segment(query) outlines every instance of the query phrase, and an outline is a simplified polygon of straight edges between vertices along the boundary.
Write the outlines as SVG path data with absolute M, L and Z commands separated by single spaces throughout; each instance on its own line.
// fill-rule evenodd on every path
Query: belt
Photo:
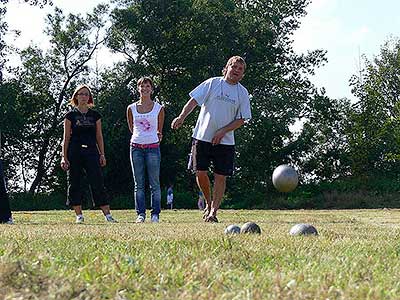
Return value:
M 159 147 L 159 143 L 145 144 L 143 144 L 131 143 L 131 146 L 137 148 L 145 149 L 150 148 L 157 148 Z
M 80 148 L 96 148 L 96 145 L 90 144 L 73 143 L 72 143 L 71 142 L 71 147 Z
M 78 145 L 82 148 L 92 148 L 90 149 L 95 148 L 97 147 L 94 145 L 82 144 Z

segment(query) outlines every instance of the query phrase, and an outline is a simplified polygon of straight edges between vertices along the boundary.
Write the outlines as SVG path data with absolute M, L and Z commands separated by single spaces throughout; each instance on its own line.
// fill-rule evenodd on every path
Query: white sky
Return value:
M 308 14 L 304 19 L 300 28 L 295 35 L 295 51 L 304 52 L 308 49 L 323 49 L 327 50 L 328 63 L 317 71 L 312 81 L 319 87 L 326 87 L 327 95 L 333 98 L 345 97 L 353 99 L 348 82 L 351 76 L 359 72 L 360 54 L 365 54 L 369 60 L 380 54 L 380 48 L 391 36 L 400 37 L 400 18 L 398 14 L 400 6 L 400 1 L 396 0 L 313 0 L 307 9 Z
M 302 21 L 301 27 L 294 35 L 294 48 L 299 53 L 315 49 L 323 49 L 327 50 L 328 63 L 317 71 L 312 80 L 318 88 L 325 87 L 328 96 L 335 98 L 345 97 L 353 99 L 348 82 L 351 76 L 359 72 L 359 54 L 366 54 L 368 58 L 372 59 L 374 55 L 378 55 L 380 47 L 390 36 L 400 37 L 400 18 L 398 14 L 400 6 L 400 0 L 313 0 L 307 9 L 308 14 Z M 32 7 L 17 0 L 10 0 L 6 17 L 11 29 L 21 30 L 21 37 L 11 43 L 23 48 L 31 42 L 40 45 L 46 45 L 46 38 L 42 33 L 45 23 L 44 16 L 55 8 L 49 7 L 43 9 Z M 99 3 L 104 2 L 99 0 L 53 0 L 54 5 L 63 9 L 65 13 L 83 13 L 90 10 Z

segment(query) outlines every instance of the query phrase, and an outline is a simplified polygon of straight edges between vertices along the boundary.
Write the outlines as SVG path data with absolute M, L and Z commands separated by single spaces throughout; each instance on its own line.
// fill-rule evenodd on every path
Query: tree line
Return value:
M 66 176 L 59 167 L 63 117 L 69 109 L 68 100 L 77 84 L 86 82 L 93 88 L 97 110 L 102 114 L 103 131 L 108 164 L 104 171 L 107 188 L 114 197 L 132 194 L 133 183 L 129 161 L 129 134 L 125 116 L 126 106 L 139 98 L 134 87 L 135 80 L 143 76 L 150 76 L 156 83 L 155 98 L 165 107 L 166 117 L 162 144 L 161 181 L 164 186 L 173 183 L 177 189 L 191 194 L 195 192 L 194 177 L 186 171 L 187 157 L 190 146 L 190 138 L 196 115 L 190 116 L 183 128 L 174 132 L 168 127 L 188 99 L 188 92 L 208 77 L 219 76 L 228 57 L 241 54 L 246 60 L 247 68 L 243 82 L 251 94 L 252 120 L 237 132 L 237 155 L 235 175 L 229 179 L 227 205 L 246 207 L 262 204 L 282 196 L 273 189 L 271 179 L 273 169 L 284 162 L 293 165 L 300 174 L 302 186 L 289 200 L 304 199 L 319 192 L 335 189 L 345 191 L 360 189 L 394 193 L 398 192 L 399 156 L 399 138 L 398 99 L 400 90 L 399 63 L 400 42 L 394 38 L 385 43 L 374 60 L 363 57 L 364 68 L 348 81 L 358 102 L 352 103 L 348 98 L 332 99 L 311 83 L 310 76 L 327 61 L 325 49 L 310 49 L 305 55 L 294 52 L 292 36 L 305 14 L 309 0 L 234 0 L 212 1 L 187 0 L 165 1 L 160 0 L 130 1 L 118 0 L 111 9 L 107 4 L 100 5 L 87 14 L 65 14 L 57 8 L 47 16 L 45 32 L 50 43 L 47 49 L 34 44 L 17 52 L 1 38 L 8 30 L 4 20 L 7 2 L 2 0 L 3 6 L 0 15 L 0 124 L 2 139 L 2 151 L 11 192 L 31 195 L 65 193 Z M 109 67 L 97 68 L 96 55 L 101 47 L 124 56 L 123 60 Z M 19 55 L 22 65 L 17 67 L 6 65 L 10 55 Z M 48 1 L 31 1 L 33 5 L 48 5 Z M 295 131 L 290 129 L 300 121 L 302 126 Z

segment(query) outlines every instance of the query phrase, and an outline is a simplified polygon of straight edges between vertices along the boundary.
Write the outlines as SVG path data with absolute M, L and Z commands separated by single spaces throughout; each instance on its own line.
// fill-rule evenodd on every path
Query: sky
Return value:
M 308 15 L 301 20 L 301 26 L 294 34 L 294 49 L 299 53 L 305 53 L 309 50 L 322 49 L 327 51 L 328 63 L 318 69 L 312 78 L 312 82 L 319 88 L 325 88 L 328 96 L 332 98 L 341 98 L 345 97 L 355 101 L 349 86 L 349 80 L 352 75 L 359 73 L 362 62 L 359 57 L 364 54 L 370 61 L 375 56 L 379 55 L 380 47 L 391 37 L 400 37 L 400 18 L 397 13 L 400 9 L 400 0 L 383 0 L 379 1 L 373 0 L 313 0 L 307 8 Z M 25 47 L 32 42 L 39 45 L 47 44 L 46 38 L 42 33 L 45 24 L 44 19 L 46 14 L 52 12 L 53 7 L 47 7 L 43 9 L 32 7 L 17 0 L 10 0 L 6 19 L 11 29 L 17 29 L 21 31 L 21 36 L 11 42 L 16 46 Z M 100 0 L 53 0 L 54 6 L 62 8 L 65 13 L 85 13 L 101 2 Z
M 355 101 L 348 83 L 351 76 L 359 73 L 362 62 L 361 55 L 365 55 L 370 60 L 379 55 L 381 46 L 392 37 L 400 38 L 400 19 L 398 15 L 400 7 L 400 1 L 396 0 L 313 0 L 307 9 L 308 15 L 303 19 L 300 29 L 294 34 L 294 49 L 300 53 L 315 49 L 323 49 L 327 50 L 328 63 L 317 71 L 312 81 L 318 87 L 325 87 L 328 96 L 332 98 L 341 98 L 345 97 Z

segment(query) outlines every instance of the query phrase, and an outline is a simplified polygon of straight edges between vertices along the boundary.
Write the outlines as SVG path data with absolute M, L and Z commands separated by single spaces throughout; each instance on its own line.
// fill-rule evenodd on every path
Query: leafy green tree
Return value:
M 97 108 L 102 115 L 102 124 L 105 147 L 105 151 L 107 159 L 107 166 L 105 169 L 105 183 L 108 190 L 112 195 L 132 195 L 132 177 L 130 165 L 129 146 L 130 134 L 126 120 L 126 107 L 132 102 L 133 98 L 132 91 L 128 88 L 132 79 L 132 74 L 127 73 L 125 68 L 117 65 L 111 69 L 103 72 L 102 77 L 99 83 L 99 89 L 97 95 Z
M 226 61 L 232 54 L 245 56 L 248 66 L 243 82 L 253 96 L 251 100 L 253 119 L 249 124 L 237 132 L 238 144 L 237 172 L 234 185 L 236 193 L 247 193 L 249 189 L 261 190 L 265 193 L 269 191 L 271 174 L 274 167 L 281 163 L 291 161 L 301 146 L 288 128 L 306 113 L 317 92 L 308 79 L 308 75 L 313 74 L 313 70 L 325 62 L 325 52 L 320 49 L 300 56 L 293 51 L 291 35 L 300 26 L 300 20 L 306 13 L 307 0 L 277 1 L 236 1 L 232 0 L 216 1 L 203 1 L 181 0 L 169 2 L 157 0 L 120 2 L 121 7 L 112 12 L 112 27 L 109 45 L 113 50 L 125 54 L 127 58 L 126 68 L 136 75 L 151 75 L 161 87 L 157 95 L 166 108 L 166 125 L 164 145 L 163 166 L 176 181 L 191 185 L 184 171 L 195 113 L 179 132 L 171 132 L 168 127 L 173 117 L 177 115 L 188 98 L 188 92 L 202 81 L 212 76 L 219 76 Z
M 359 100 L 354 107 L 354 112 L 352 115 L 352 127 L 348 132 L 353 171 L 355 176 L 367 177 L 377 175 L 388 177 L 397 177 L 399 173 L 399 155 L 400 151 L 399 120 L 400 79 L 399 75 L 400 65 L 400 42 L 398 38 L 393 38 L 385 43 L 381 48 L 380 53 L 373 60 L 369 60 L 364 56 L 364 61 L 365 67 L 358 76 L 353 76 L 351 83 L 353 93 Z
M 21 52 L 22 66 L 15 77 L 18 82 L 23 94 L 16 98 L 16 106 L 23 117 L 23 137 L 13 149 L 14 153 L 18 153 L 23 156 L 31 177 L 30 194 L 40 191 L 47 191 L 54 187 L 54 173 L 58 169 L 60 146 L 62 135 L 62 120 L 67 108 L 67 101 L 73 89 L 78 82 L 87 82 L 89 69 L 88 62 L 93 58 L 96 51 L 104 41 L 104 24 L 107 7 L 102 5 L 95 8 L 93 12 L 84 17 L 72 14 L 65 16 L 60 9 L 56 8 L 54 13 L 47 16 L 47 26 L 45 31 L 49 38 L 50 46 L 46 51 L 35 46 L 31 46 Z
M 20 96 L 24 93 L 16 80 L 4 82 L 0 85 L 0 115 L 1 153 L 1 157 L 7 164 L 6 173 L 9 180 L 8 185 L 14 190 L 16 190 L 17 186 L 16 182 L 20 181 L 19 186 L 26 186 L 26 175 L 24 167 L 25 162 L 23 155 L 13 155 L 13 149 L 20 144 L 24 137 L 23 135 L 24 121 L 23 115 L 19 109 L 18 104 Z M 18 178 L 17 174 L 21 174 L 21 178 Z
M 29 4 L 32 5 L 43 7 L 46 5 L 51 5 L 54 3 L 50 0 L 24 0 L 24 2 Z M 0 0 L 0 4 L 6 4 L 10 1 L 8 0 Z
M 239 193 L 248 195 L 248 190 L 242 188 L 251 186 L 254 192 L 262 191 L 263 194 L 270 194 L 272 185 L 271 176 L 275 167 L 283 163 L 295 163 L 296 153 L 302 150 L 299 144 L 290 129 L 297 121 L 305 115 L 316 92 L 315 88 L 308 79 L 308 75 L 312 75 L 315 68 L 325 62 L 324 51 L 319 50 L 311 51 L 306 55 L 299 55 L 294 52 L 290 36 L 299 27 L 300 18 L 304 16 L 308 1 L 279 1 L 275 2 L 267 1 L 243 1 L 243 8 L 245 12 L 244 29 L 245 34 L 242 39 L 241 44 L 245 46 L 249 66 L 244 83 L 249 89 L 252 95 L 252 108 L 253 118 L 244 131 L 239 131 L 237 181 L 243 182 L 238 187 L 242 189 Z
M 301 145 L 296 153 L 295 158 L 302 174 L 307 174 L 308 181 L 319 181 L 332 182 L 336 179 L 343 178 L 352 174 L 347 133 L 351 123 L 349 119 L 353 110 L 349 99 L 331 99 L 325 95 L 316 95 L 310 104 L 309 111 L 303 125 L 300 135 L 296 142 Z
M 0 0 L 0 84 L 2 83 L 3 79 L 3 72 L 5 64 L 7 60 L 7 56 L 8 52 L 10 46 L 6 45 L 6 44 L 3 38 L 8 31 L 8 25 L 4 20 L 5 15 L 7 11 L 6 6 L 6 4 L 10 1 L 8 0 Z M 39 5 L 37 6 L 43 7 L 46 5 L 52 5 L 52 1 L 42 0 L 25 0 L 24 2 L 34 6 Z

